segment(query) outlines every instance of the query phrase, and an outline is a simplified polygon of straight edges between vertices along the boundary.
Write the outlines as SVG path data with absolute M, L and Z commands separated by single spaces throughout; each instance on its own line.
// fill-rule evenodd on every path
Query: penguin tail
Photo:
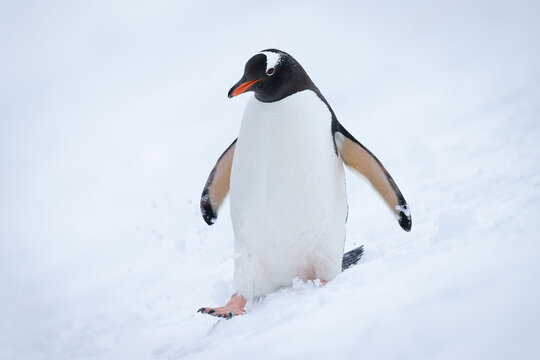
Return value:
M 363 245 L 361 246 L 356 248 L 348 252 L 343 255 L 342 266 L 342 271 L 343 271 L 357 264 L 359 261 L 364 252 Z

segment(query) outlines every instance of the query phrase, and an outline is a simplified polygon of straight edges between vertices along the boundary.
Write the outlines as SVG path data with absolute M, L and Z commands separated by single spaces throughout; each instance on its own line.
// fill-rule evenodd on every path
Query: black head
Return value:
M 240 80 L 230 90 L 228 94 L 229 98 L 239 95 L 247 91 L 251 91 L 255 92 L 255 96 L 259 101 L 266 102 L 272 102 L 277 101 L 302 90 L 310 89 L 320 94 L 318 90 L 300 64 L 290 55 L 282 51 L 275 49 L 268 49 L 260 52 L 249 59 L 245 66 L 244 74 Z

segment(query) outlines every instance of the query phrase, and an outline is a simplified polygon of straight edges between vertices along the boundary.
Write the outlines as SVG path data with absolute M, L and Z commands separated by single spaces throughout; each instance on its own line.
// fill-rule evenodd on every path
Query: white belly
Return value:
M 290 284 L 293 278 L 331 280 L 341 271 L 347 211 L 344 176 L 342 162 L 335 154 L 331 133 L 331 115 L 325 104 L 309 89 L 273 103 L 264 103 L 252 98 L 246 107 L 235 152 L 231 176 L 230 200 L 236 252 L 235 275 L 235 290 L 247 297 L 263 295 Z

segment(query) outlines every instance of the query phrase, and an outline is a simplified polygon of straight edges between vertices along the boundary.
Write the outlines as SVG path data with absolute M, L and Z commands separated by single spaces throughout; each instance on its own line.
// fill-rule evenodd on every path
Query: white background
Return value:
M 201 359 L 256 358 L 373 359 L 539 359 L 540 249 L 540 7 L 538 1 L 375 1 L 371 2 L 287 1 L 259 2 L 209 1 L 5 1 L 0 4 L 0 359 L 176 359 L 184 356 Z M 250 314 L 224 322 L 194 312 L 201 306 L 222 305 L 231 293 L 233 237 L 226 203 L 214 227 L 205 225 L 197 209 L 201 190 L 216 159 L 238 134 L 243 107 L 251 93 L 231 100 L 225 94 L 242 75 L 245 62 L 258 51 L 273 47 L 289 52 L 302 64 L 334 109 L 341 123 L 384 162 L 411 206 L 413 221 L 412 233 L 403 233 L 385 206 L 364 181 L 347 172 L 349 212 L 346 249 L 365 244 L 364 260 L 322 288 L 299 282 L 250 307 Z

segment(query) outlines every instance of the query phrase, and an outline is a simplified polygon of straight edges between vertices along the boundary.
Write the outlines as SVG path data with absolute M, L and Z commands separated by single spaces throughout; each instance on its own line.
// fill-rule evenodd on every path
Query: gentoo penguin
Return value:
M 224 307 L 203 307 L 199 312 L 226 318 L 242 314 L 247 301 L 272 292 L 281 287 L 290 286 L 295 277 L 305 280 L 320 280 L 323 284 L 333 279 L 342 271 L 346 221 L 348 210 L 343 163 L 367 179 L 390 208 L 404 231 L 411 230 L 411 218 L 409 208 L 397 185 L 379 160 L 339 123 L 332 108 L 299 63 L 291 55 L 276 49 L 266 49 L 255 55 L 246 62 L 243 76 L 228 92 L 229 99 L 249 91 L 254 93 L 246 106 L 238 137 L 222 154 L 209 176 L 201 197 L 201 209 L 204 220 L 211 226 L 217 218 L 218 209 L 229 192 L 232 222 L 235 240 L 234 294 Z

